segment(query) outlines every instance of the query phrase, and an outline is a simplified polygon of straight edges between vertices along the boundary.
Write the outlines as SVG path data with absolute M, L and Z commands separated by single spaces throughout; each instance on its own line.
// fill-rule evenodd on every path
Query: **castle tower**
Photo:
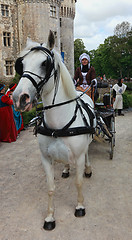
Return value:
M 74 76 L 74 26 L 75 8 L 75 2 L 76 4 L 77 0 L 62 0 L 61 6 L 60 9 L 60 38 L 61 52 L 64 59 L 64 61 L 72 77 Z
M 53 31 L 56 39 L 55 43 L 57 48 L 60 49 L 60 37 L 59 16 L 59 10 L 61 2 L 61 0 L 16 0 L 17 5 L 18 21 L 18 26 L 19 46 L 19 51 L 24 47 L 26 42 L 27 38 L 28 37 L 37 42 L 47 42 L 47 38 L 49 33 L 49 29 Z

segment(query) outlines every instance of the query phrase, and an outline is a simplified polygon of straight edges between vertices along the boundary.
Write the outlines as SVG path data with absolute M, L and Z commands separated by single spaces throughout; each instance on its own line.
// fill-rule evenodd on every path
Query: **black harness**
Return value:
M 44 78 L 32 72 L 28 71 L 24 71 L 23 73 L 21 69 L 22 73 L 21 77 L 28 78 L 32 83 L 35 88 L 36 88 L 37 94 L 39 94 L 42 88 L 47 81 L 54 75 L 55 89 L 54 97 L 51 105 L 41 108 L 36 108 L 36 111 L 39 116 L 39 121 L 36 120 L 35 123 L 34 133 L 35 135 L 40 134 L 57 138 L 58 137 L 63 137 L 74 136 L 84 134 L 93 134 L 95 133 L 95 129 L 93 126 L 93 120 L 95 117 L 94 113 L 92 112 L 91 107 L 89 104 L 84 102 L 81 98 L 81 97 L 88 89 L 79 96 L 74 99 L 64 102 L 58 104 L 54 104 L 56 94 L 57 94 L 58 83 L 57 78 L 57 70 L 55 70 L 54 63 L 54 54 L 49 51 L 48 49 L 41 46 L 38 46 L 31 49 L 30 52 L 36 50 L 40 50 L 44 52 L 47 56 L 47 66 L 48 70 Z M 50 109 L 54 107 L 61 106 L 69 103 L 75 101 L 76 101 L 76 105 L 72 119 L 62 128 L 60 129 L 55 129 L 49 128 L 45 121 L 44 111 Z M 78 110 L 80 112 L 85 126 L 81 127 L 77 127 L 71 128 L 72 123 L 76 120 Z M 23 67 L 22 62 L 23 59 L 29 52 L 21 58 L 19 58 L 16 62 L 16 70 Z M 84 109 L 90 120 L 90 124 L 88 124 L 87 120 L 84 114 L 83 115 L 83 111 Z M 32 76 L 30 75 L 37 76 L 41 81 L 37 84 L 36 82 Z M 54 72 L 51 76 L 52 70 L 54 70 Z
M 16 60 L 15 67 L 16 71 L 21 77 L 29 79 L 32 83 L 34 87 L 35 87 L 37 92 L 37 96 L 39 97 L 40 92 L 42 88 L 49 79 L 50 78 L 53 76 L 54 76 L 55 91 L 54 98 L 52 104 L 54 103 L 56 94 L 56 89 L 58 84 L 57 79 L 57 70 L 55 70 L 54 61 L 54 53 L 48 49 L 39 45 L 41 46 L 38 46 L 31 48 L 31 50 L 22 57 L 20 57 Z M 22 62 L 25 56 L 26 56 L 33 51 L 41 51 L 46 54 L 47 58 L 45 62 L 46 72 L 45 78 L 38 75 L 35 73 L 28 71 L 23 71 L 23 64 Z M 35 76 L 41 80 L 39 81 L 41 82 L 37 83 L 36 82 L 32 76 Z M 51 74 L 54 69 L 54 71 L 52 75 Z
M 55 129 L 49 128 L 45 121 L 44 110 L 46 110 L 48 108 L 48 105 L 46 108 L 38 108 L 37 111 L 41 111 L 41 117 L 39 117 L 39 121 L 37 124 L 37 120 L 34 129 L 34 134 L 37 135 L 37 133 L 40 134 L 53 137 L 55 138 L 59 137 L 63 137 L 74 136 L 84 134 L 93 134 L 95 133 L 95 129 L 93 126 L 93 121 L 95 117 L 94 113 L 92 111 L 89 106 L 89 104 L 85 103 L 82 99 L 78 98 L 80 99 L 76 99 L 76 105 L 73 116 L 71 119 L 63 128 L 59 129 Z M 85 126 L 81 127 L 76 127 L 72 128 L 70 127 L 75 120 L 76 120 L 78 110 L 79 111 L 80 111 L 83 121 Z M 84 114 L 83 115 L 83 111 L 84 109 L 90 120 L 90 124 L 88 123 L 86 118 Z M 51 108 L 51 106 L 55 106 L 56 105 L 51 105 L 49 108 Z M 64 103 L 60 104 L 58 105 L 64 105 Z M 66 104 L 69 102 L 67 101 L 65 104 Z M 82 109 L 83 107 L 83 110 Z

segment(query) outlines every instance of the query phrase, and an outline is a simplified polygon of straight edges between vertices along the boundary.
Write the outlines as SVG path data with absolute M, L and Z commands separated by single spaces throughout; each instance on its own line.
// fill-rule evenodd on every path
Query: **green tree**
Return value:
M 129 78 L 132 73 L 132 31 L 127 31 L 131 29 L 129 23 L 121 23 L 123 24 L 118 24 L 115 30 L 116 35 L 108 37 L 109 38 L 105 39 L 104 44 L 99 45 L 98 49 L 95 52 L 93 62 L 94 60 L 94 65 L 97 73 L 100 74 L 105 73 L 107 77 L 117 78 L 119 77 L 123 77 L 127 76 Z
M 107 78 L 111 77 L 112 78 L 124 77 L 128 77 L 132 76 L 132 28 L 128 22 L 121 22 L 123 23 L 117 25 L 114 30 L 114 36 L 111 36 L 105 39 L 104 44 L 100 44 L 97 50 L 92 50 L 88 53 L 88 52 L 85 47 L 83 41 L 80 39 L 76 39 L 74 43 L 75 64 L 75 68 L 77 68 L 80 64 L 78 59 L 80 55 L 84 52 L 85 52 L 89 54 L 91 59 L 91 64 L 95 67 L 96 73 L 96 75 L 101 75 L 105 74 Z
M 115 44 L 116 45 L 114 48 L 115 52 L 115 56 L 116 60 L 118 57 L 118 64 L 117 64 L 119 72 L 121 77 L 125 76 L 129 77 L 131 72 L 132 66 L 132 28 L 128 22 L 122 22 L 122 23 L 117 25 L 114 30 Z
M 132 30 L 129 22 L 122 22 L 121 24 L 117 24 L 114 30 L 114 35 L 118 37 L 118 38 L 122 38 L 126 37 L 128 32 Z

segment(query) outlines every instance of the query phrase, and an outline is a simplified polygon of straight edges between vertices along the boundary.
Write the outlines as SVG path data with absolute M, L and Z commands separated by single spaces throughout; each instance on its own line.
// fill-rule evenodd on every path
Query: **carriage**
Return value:
M 101 106 L 96 106 L 96 110 L 95 112 L 94 104 L 91 98 L 85 94 L 80 92 L 77 93 L 71 77 L 60 56 L 54 48 L 54 36 L 52 32 L 50 32 L 47 45 L 34 42 L 28 40 L 26 48 L 21 52 L 21 56 L 17 60 L 15 65 L 16 71 L 21 77 L 18 85 L 13 93 L 13 97 L 14 105 L 17 110 L 24 111 L 31 109 L 35 96 L 40 94 L 43 104 L 43 108 L 35 119 L 36 125 L 36 133 L 38 133 L 38 139 L 42 162 L 46 173 L 48 188 L 48 207 L 47 216 L 44 222 L 44 230 L 51 230 L 55 228 L 56 222 L 55 224 L 53 197 L 55 191 L 54 168 L 54 162 L 62 162 L 65 166 L 61 177 L 68 177 L 71 163 L 76 165 L 76 182 L 75 182 L 77 190 L 77 205 L 75 209 L 75 217 L 81 217 L 85 215 L 84 199 L 82 190 L 83 180 L 83 176 L 91 177 L 92 173 L 88 152 L 89 145 L 92 141 L 93 137 L 96 133 L 96 129 L 103 132 L 107 137 L 111 144 L 111 159 L 113 155 L 114 139 L 115 130 L 114 129 L 114 114 L 112 110 L 103 111 Z M 105 113 L 109 112 L 109 116 L 104 116 L 101 112 Z M 110 123 L 108 126 L 106 121 L 110 117 Z
M 115 112 L 112 106 L 111 95 L 111 89 L 112 85 L 108 86 L 108 83 L 98 83 L 97 86 L 99 88 L 108 88 L 109 86 L 110 90 L 109 93 L 104 93 L 103 98 L 103 102 L 95 102 L 95 110 L 97 122 L 96 129 L 96 136 L 99 137 L 101 136 L 104 140 L 109 142 L 110 144 L 109 150 L 110 158 L 111 159 L 113 159 L 113 156 L 115 144 Z

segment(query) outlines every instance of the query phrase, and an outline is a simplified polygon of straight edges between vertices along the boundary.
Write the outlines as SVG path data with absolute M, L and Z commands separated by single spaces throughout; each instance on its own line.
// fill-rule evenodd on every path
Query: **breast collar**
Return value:
M 80 135 L 85 134 L 93 134 L 95 133 L 95 129 L 93 126 L 93 120 L 95 117 L 94 113 L 93 113 L 88 105 L 81 99 L 77 100 L 76 101 L 76 105 L 73 116 L 71 119 L 63 128 L 59 129 L 55 129 L 49 128 L 45 121 L 44 112 L 43 112 L 38 124 L 36 123 L 34 130 L 34 135 L 40 134 L 53 137 L 55 138 L 60 137 L 64 137 Z M 80 111 L 83 121 L 85 126 L 80 127 L 76 127 L 72 128 L 70 127 L 72 124 L 76 119 L 78 110 Z M 88 116 L 90 120 L 90 125 L 89 125 L 85 116 L 83 113 L 82 108 L 84 109 Z M 43 123 L 43 127 L 42 125 Z

